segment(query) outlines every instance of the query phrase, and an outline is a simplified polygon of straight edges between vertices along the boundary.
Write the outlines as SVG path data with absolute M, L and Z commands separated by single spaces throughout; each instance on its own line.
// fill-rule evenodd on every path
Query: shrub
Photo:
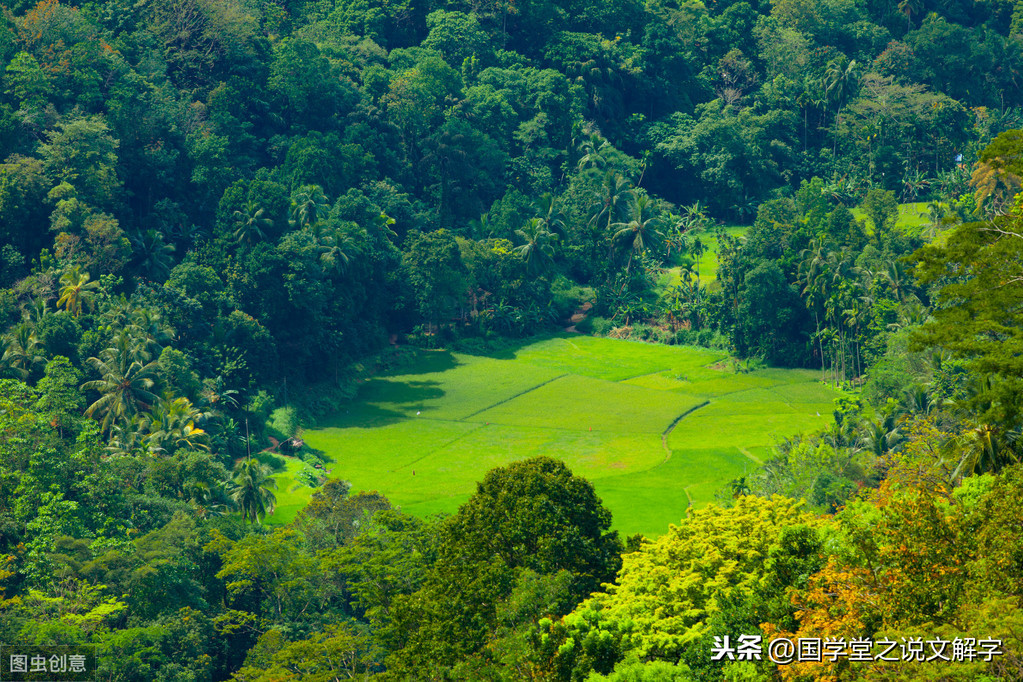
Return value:
M 616 325 L 612 321 L 602 317 L 597 316 L 592 318 L 592 332 L 594 335 L 603 336 L 608 334 Z
M 296 435 L 299 427 L 299 422 L 297 414 L 297 410 L 292 406 L 274 409 L 271 413 L 266 425 L 267 434 L 275 438 L 278 442 L 282 442 Z

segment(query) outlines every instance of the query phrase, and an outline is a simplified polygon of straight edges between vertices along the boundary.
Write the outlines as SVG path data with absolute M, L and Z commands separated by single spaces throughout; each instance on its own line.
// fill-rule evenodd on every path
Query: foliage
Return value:
M 14 1 L 0 15 L 0 641 L 95 645 L 104 680 L 222 680 L 444 675 L 462 679 L 565 677 L 595 669 L 613 678 L 765 677 L 765 665 L 709 666 L 706 638 L 769 621 L 781 631 L 858 629 L 900 636 L 929 622 L 942 635 L 973 633 L 984 622 L 1011 644 L 1019 623 L 1015 545 L 997 524 L 1013 528 L 1020 440 L 1020 127 L 1021 3 L 823 2 L 512 2 L 441 4 L 370 0 L 341 3 L 99 0 L 84 4 Z M 619 566 L 613 527 L 656 534 L 668 519 L 716 499 L 742 510 L 777 492 L 837 517 L 822 571 L 815 523 L 763 533 L 764 561 L 742 555 L 744 574 L 719 571 L 728 586 L 702 600 L 665 644 L 682 663 L 642 660 L 617 624 L 588 639 L 562 619 Z M 1019 677 L 1015 649 L 995 666 L 964 665 L 955 675 Z M 581 310 L 577 330 L 654 343 L 548 336 Z M 409 513 L 461 510 L 445 522 L 423 522 L 394 509 L 376 483 Z M 696 513 L 708 536 L 685 544 L 709 549 L 730 534 Z M 938 676 L 941 670 L 878 667 L 876 677 Z M 763 586 L 796 590 L 803 618 Z M 514 463 L 537 454 L 557 455 L 593 486 L 549 460 Z M 831 623 L 830 598 L 847 604 L 849 619 Z M 417 354 L 404 344 L 473 351 Z

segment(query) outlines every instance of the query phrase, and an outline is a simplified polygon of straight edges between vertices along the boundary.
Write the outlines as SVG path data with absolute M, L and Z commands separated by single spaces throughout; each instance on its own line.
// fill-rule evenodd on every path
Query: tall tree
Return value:
M 625 221 L 612 224 L 611 228 L 615 230 L 612 236 L 612 242 L 617 255 L 629 254 L 626 264 L 626 273 L 629 272 L 634 256 L 642 256 L 645 252 L 658 249 L 664 238 L 659 228 L 659 212 L 656 202 L 644 193 L 636 191 L 627 205 L 625 212 Z
M 238 507 L 243 519 L 254 524 L 260 523 L 267 514 L 272 514 L 278 502 L 273 491 L 277 489 L 277 481 L 272 477 L 270 469 L 255 459 L 247 459 L 239 462 L 235 469 L 233 481 L 234 488 L 231 494 L 232 499 Z
M 532 218 L 521 229 L 515 230 L 515 234 L 525 241 L 522 245 L 515 247 L 515 251 L 524 259 L 528 272 L 532 275 L 543 274 L 553 265 L 554 248 L 553 243 L 557 238 L 546 226 L 542 218 Z
M 7 372 L 22 380 L 27 380 L 31 374 L 45 365 L 46 361 L 43 351 L 43 344 L 37 337 L 33 328 L 28 322 L 22 322 L 10 331 L 3 337 L 4 351 L 0 363 Z
M 266 239 L 268 231 L 274 221 L 265 215 L 265 209 L 258 207 L 254 202 L 248 202 L 244 209 L 236 210 L 233 215 L 236 228 L 234 234 L 235 239 L 238 243 L 251 246 Z
M 60 279 L 61 288 L 60 297 L 57 303 L 57 307 L 63 307 L 76 318 L 82 313 L 83 305 L 91 310 L 94 305 L 92 294 L 99 286 L 99 282 L 91 281 L 89 273 L 81 271 L 81 267 L 76 265 L 64 273 Z
M 149 361 L 150 356 L 143 344 L 123 331 L 115 337 L 113 346 L 102 351 L 98 357 L 90 357 L 87 362 L 102 378 L 82 384 L 82 389 L 98 391 L 102 396 L 87 408 L 86 415 L 90 417 L 102 417 L 103 432 L 109 432 L 114 424 L 124 424 L 141 411 L 157 403 L 159 397 L 152 392 L 155 385 L 158 361 Z

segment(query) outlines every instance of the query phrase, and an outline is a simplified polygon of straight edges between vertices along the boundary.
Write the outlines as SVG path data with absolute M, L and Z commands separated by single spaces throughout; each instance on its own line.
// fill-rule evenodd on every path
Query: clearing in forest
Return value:
M 302 436 L 308 445 L 332 457 L 334 475 L 351 481 L 354 490 L 377 490 L 410 514 L 453 512 L 468 498 L 488 470 L 527 457 L 545 455 L 564 460 L 576 474 L 589 478 L 614 516 L 614 527 L 626 535 L 639 532 L 654 538 L 683 517 L 688 504 L 706 505 L 732 480 L 753 471 L 778 439 L 826 425 L 836 393 L 819 382 L 815 371 L 769 369 L 736 375 L 723 352 L 574 335 L 562 335 L 527 345 L 494 358 L 439 351 L 418 351 L 405 368 L 367 380 L 348 410 Z M 280 489 L 291 502 L 270 521 L 288 521 L 298 510 L 290 480 Z
M 692 237 L 699 238 L 704 247 L 704 251 L 699 259 L 695 259 L 692 268 L 694 277 L 699 272 L 699 281 L 705 286 L 710 286 L 717 281 L 717 275 L 719 264 L 718 257 L 719 245 L 716 229 L 704 229 Z M 682 273 L 682 268 L 678 266 L 666 268 L 658 285 L 661 290 L 665 291 L 681 283 Z M 722 228 L 728 235 L 734 237 L 741 237 L 749 230 L 749 226 L 739 226 L 733 225 Z

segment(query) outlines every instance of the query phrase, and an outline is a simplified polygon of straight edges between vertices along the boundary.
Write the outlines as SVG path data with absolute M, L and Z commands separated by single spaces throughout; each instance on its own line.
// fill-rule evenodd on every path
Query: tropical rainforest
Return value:
M 1023 2 L 1016 0 L 448 0 L 7 0 L 0 24 L 0 644 L 93 646 L 100 680 L 174 682 L 367 679 L 536 680 L 1023 680 L 1023 107 Z M 584 307 L 581 332 L 728 351 L 738 372 L 761 365 L 809 368 L 840 391 L 830 428 L 778 442 L 769 462 L 655 537 L 619 537 L 594 487 L 555 458 L 535 457 L 492 470 L 455 514 L 421 519 L 345 482 L 344 461 L 324 462 L 301 441 L 301 429 L 346 407 L 364 378 L 395 363 L 408 346 L 484 354 L 560 329 Z M 935 639 L 1001 642 L 999 655 L 859 661 L 840 656 L 782 666 L 763 658 L 713 660 L 716 642 L 745 633 L 842 641 Z M 266 449 L 300 458 L 315 495 L 292 523 L 270 524 L 276 486 Z

